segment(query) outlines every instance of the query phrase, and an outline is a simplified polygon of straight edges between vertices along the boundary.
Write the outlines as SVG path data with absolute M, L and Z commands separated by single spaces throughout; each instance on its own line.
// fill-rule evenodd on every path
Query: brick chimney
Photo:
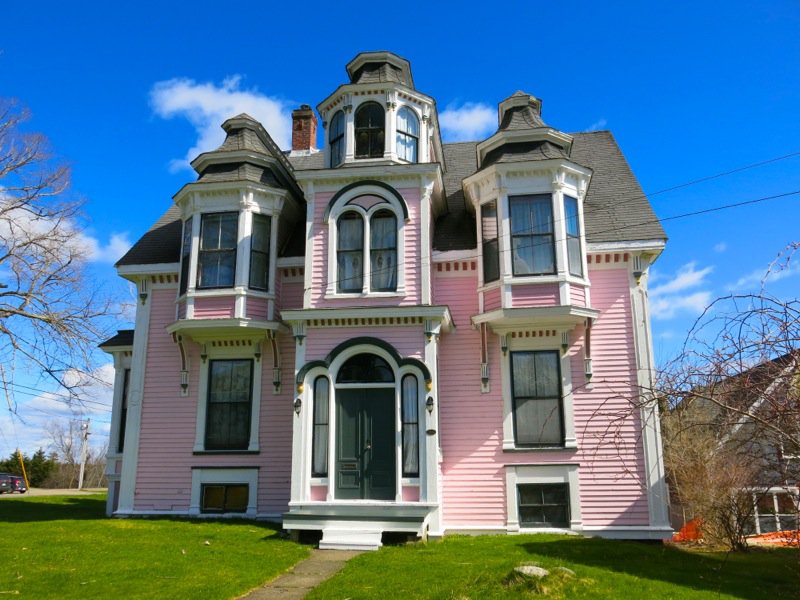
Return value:
M 309 105 L 304 104 L 292 112 L 292 151 L 316 151 L 317 119 L 313 111 Z

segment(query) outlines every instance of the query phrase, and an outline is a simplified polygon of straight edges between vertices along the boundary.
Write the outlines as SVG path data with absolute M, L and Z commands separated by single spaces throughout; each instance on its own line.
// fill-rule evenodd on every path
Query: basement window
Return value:
M 201 512 L 206 513 L 244 513 L 247 509 L 249 494 L 249 486 L 246 484 L 204 484 L 202 487 L 202 497 Z

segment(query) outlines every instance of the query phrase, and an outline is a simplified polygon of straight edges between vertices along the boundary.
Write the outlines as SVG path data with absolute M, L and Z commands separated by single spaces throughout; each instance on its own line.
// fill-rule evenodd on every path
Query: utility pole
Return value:
M 90 419 L 85 420 L 87 421 L 81 423 L 81 437 L 80 460 L 80 469 L 79 474 L 78 489 L 81 490 L 83 486 L 84 474 L 88 448 L 88 437 L 90 434 L 89 429 L 90 423 Z

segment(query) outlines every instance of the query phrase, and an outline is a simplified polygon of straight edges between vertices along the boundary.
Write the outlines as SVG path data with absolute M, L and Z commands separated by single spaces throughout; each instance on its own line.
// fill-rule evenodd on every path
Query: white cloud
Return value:
M 721 253 L 726 251 L 728 246 L 725 242 L 721 242 L 716 244 L 713 248 L 714 252 Z
M 81 234 L 84 239 L 83 242 L 88 249 L 88 259 L 93 262 L 114 263 L 122 257 L 132 246 L 127 233 L 113 233 L 110 238 L 107 244 L 103 245 L 98 239 L 84 234 Z
M 767 269 L 757 269 L 741 277 L 733 284 L 728 286 L 728 291 L 750 291 L 760 288 L 768 283 L 773 283 L 788 278 L 800 275 L 800 262 L 790 262 L 787 264 L 774 265 Z
M 439 121 L 445 141 L 462 141 L 482 139 L 493 133 L 497 126 L 497 113 L 495 109 L 485 104 L 468 102 L 459 107 L 451 104 L 439 114 Z
M 683 292 L 707 285 L 707 277 L 714 270 L 711 266 L 698 270 L 694 261 L 682 266 L 673 277 L 667 278 L 665 282 L 650 289 L 650 310 L 653 317 L 662 320 L 670 319 L 681 313 L 699 314 L 707 307 L 711 300 L 711 292 L 707 290 L 701 290 L 690 293 Z M 662 274 L 659 279 L 665 279 Z
M 247 113 L 262 124 L 280 148 L 289 148 L 291 135 L 291 110 L 285 101 L 265 95 L 255 89 L 242 89 L 241 76 L 235 75 L 227 78 L 219 85 L 211 82 L 202 83 L 186 78 L 177 78 L 156 83 L 150 91 L 151 107 L 158 116 L 167 119 L 177 117 L 186 118 L 196 130 L 197 140 L 182 159 L 173 159 L 170 169 L 174 171 L 189 167 L 189 163 L 200 153 L 214 149 L 223 143 L 225 134 L 220 125 L 226 120 L 241 113 Z
M 608 123 L 607 119 L 601 118 L 589 126 L 585 131 L 588 132 L 596 131 L 600 130 L 605 129 Z

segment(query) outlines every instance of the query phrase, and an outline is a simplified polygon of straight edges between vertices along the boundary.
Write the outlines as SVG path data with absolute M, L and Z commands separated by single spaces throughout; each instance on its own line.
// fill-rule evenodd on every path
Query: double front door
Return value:
M 394 500 L 396 492 L 395 398 L 394 388 L 362 388 L 358 389 L 341 389 L 337 391 L 336 448 L 336 470 L 335 495 L 336 499 L 357 499 Z

